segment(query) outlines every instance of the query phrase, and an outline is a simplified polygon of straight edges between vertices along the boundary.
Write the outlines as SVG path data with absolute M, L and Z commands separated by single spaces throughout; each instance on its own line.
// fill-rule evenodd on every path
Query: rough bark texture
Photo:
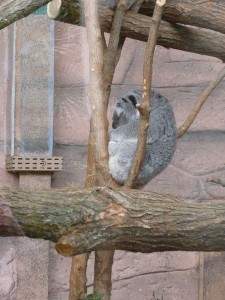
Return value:
M 206 1 L 198 0 L 187 0 L 183 1 L 177 0 L 171 0 L 166 3 L 163 15 L 163 19 L 172 23 L 179 23 L 196 26 L 209 29 L 223 33 L 225 33 L 224 21 L 225 9 L 225 4 L 224 0 L 210 0 Z M 155 5 L 155 0 L 149 0 L 143 3 L 141 8 L 139 12 L 142 14 L 151 16 Z
M 22 0 L 24 1 L 18 0 L 2 0 L 0 4 L 0 29 L 2 29 L 7 26 L 16 21 L 29 15 L 36 10 L 46 4 L 50 2 L 50 0 Z
M 41 238 L 57 242 L 56 249 L 63 255 L 75 255 L 99 249 L 118 249 L 132 251 L 149 252 L 177 250 L 192 251 L 225 251 L 225 206 L 216 204 L 187 204 L 171 195 L 163 195 L 155 193 L 149 193 L 138 191 L 116 191 L 106 188 L 95 188 L 97 189 L 79 190 L 69 189 L 59 190 L 37 191 L 1 189 L 0 194 L 1 199 L 7 202 L 25 235 L 35 238 Z M 6 232 L 3 224 L 1 221 L 0 236 L 4 236 Z M 11 235 L 14 227 L 11 222 Z
M 213 56 L 225 61 L 225 41 L 224 34 L 206 29 L 193 27 L 189 27 L 179 24 L 173 24 L 166 21 L 162 21 L 160 27 L 157 44 L 165 47 L 178 49 L 184 51 L 193 52 L 204 55 Z M 122 36 L 143 41 L 147 41 L 150 26 L 153 24 L 152 18 L 147 16 L 142 15 L 139 13 L 127 12 L 124 17 L 121 32 Z M 104 6 L 99 6 L 99 13 L 102 30 L 106 32 L 110 32 L 114 11 Z M 71 19 L 69 20 L 61 15 L 60 14 L 60 7 L 59 12 L 60 17 L 59 20 L 67 23 L 71 23 Z M 73 24 L 77 24 L 77 20 L 74 20 Z M 58 21 L 58 18 L 54 19 Z
M 84 299 L 86 298 L 87 290 L 86 286 L 87 280 L 86 274 L 88 258 L 89 258 L 89 253 L 86 253 L 81 255 L 75 256 L 73 256 L 72 261 L 70 275 L 70 285 L 69 296 L 69 300 Z
M 206 29 L 202 29 L 193 27 L 187 27 L 183 25 L 177 24 L 172 24 L 163 20 L 160 25 L 159 34 L 157 44 L 164 46 L 186 51 L 198 53 L 204 55 L 214 56 L 220 58 L 221 60 L 225 60 L 224 49 L 225 51 L 225 43 L 224 34 L 219 33 L 211 31 Z M 124 21 L 122 25 L 121 34 L 127 37 L 139 40 L 146 41 L 148 37 L 149 29 L 153 22 L 152 18 L 131 12 L 127 12 L 124 17 Z M 109 31 L 113 13 L 114 12 L 104 7 L 100 7 L 100 19 L 102 28 L 107 32 Z

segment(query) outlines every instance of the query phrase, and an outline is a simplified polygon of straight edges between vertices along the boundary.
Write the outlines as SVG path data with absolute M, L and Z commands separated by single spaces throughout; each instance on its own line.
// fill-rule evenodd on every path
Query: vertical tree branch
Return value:
M 125 39 L 120 39 L 120 31 L 128 0 L 119 0 L 112 25 L 108 47 L 106 49 L 106 44 L 101 31 L 98 17 L 96 1 L 89 2 L 86 0 L 84 1 L 85 15 L 85 20 L 87 31 L 90 54 L 90 83 L 89 96 L 92 109 L 91 127 L 89 139 L 88 166 L 86 181 L 86 188 L 98 184 L 112 186 L 117 186 L 115 182 L 109 179 L 108 164 L 108 122 L 106 118 L 106 114 L 113 77 L 118 60 L 120 56 L 122 47 Z M 111 293 L 111 274 L 113 261 L 114 251 L 97 251 L 95 258 L 95 268 L 94 293 L 102 294 L 104 300 L 109 300 Z M 82 281 L 81 286 L 85 281 L 83 274 L 83 270 L 86 268 L 87 256 L 74 261 L 77 265 L 76 272 L 71 273 L 71 283 L 72 285 L 74 276 L 80 275 L 78 267 L 82 269 Z
M 72 261 L 70 275 L 70 281 L 69 300 L 71 300 L 86 299 L 86 295 L 87 291 L 86 290 L 86 284 L 87 280 L 86 275 L 87 263 L 89 255 L 89 253 L 85 253 L 87 254 L 82 254 L 77 256 L 73 256 Z
M 84 0 L 84 9 L 87 34 L 89 47 L 90 82 L 88 95 L 92 109 L 92 114 L 90 124 L 90 128 L 88 154 L 88 163 L 85 186 L 89 187 L 93 186 L 99 182 L 102 182 L 107 179 L 110 186 L 111 178 L 108 171 L 108 131 L 107 106 L 104 102 L 103 85 L 103 57 L 105 49 L 104 50 L 105 45 L 103 40 L 99 22 L 97 6 L 97 1 L 95 0 L 90 1 Z M 86 271 L 88 256 L 90 255 L 86 254 L 73 259 L 72 263 L 70 281 L 70 300 L 86 299 Z
M 117 64 L 120 58 L 123 46 L 125 42 L 126 38 L 127 37 L 121 37 L 120 35 L 120 37 L 117 50 L 116 58 L 116 62 L 115 62 L 117 66 Z M 137 13 L 141 7 L 141 6 L 144 1 L 145 0 L 138 0 L 130 7 L 130 11 Z
M 106 101 L 110 100 L 109 99 L 109 95 L 111 90 L 111 86 L 113 78 L 115 71 L 116 65 L 119 59 L 118 54 L 117 52 L 120 39 L 120 33 L 124 15 L 127 8 L 127 6 L 128 0 L 120 0 L 117 6 L 113 20 L 111 29 L 109 42 L 107 51 L 106 52 L 104 58 L 104 81 L 106 96 Z M 123 48 L 120 45 L 121 49 Z
M 86 187 L 97 184 L 113 186 L 116 186 L 108 172 L 108 127 L 107 112 L 109 96 L 111 89 L 111 85 L 116 65 L 116 55 L 117 51 L 121 25 L 123 16 L 125 12 L 127 0 L 121 0 L 118 5 L 118 9 L 116 10 L 115 17 L 112 27 L 108 48 L 106 50 L 106 44 L 101 32 L 97 10 L 97 1 L 90 1 L 84 1 L 85 17 L 90 55 L 90 80 L 89 97 L 92 108 L 91 126 L 89 140 L 88 167 L 86 183 Z M 102 294 L 105 300 L 110 299 L 111 291 L 111 274 L 114 251 L 96 251 L 94 293 Z M 86 260 L 81 261 L 84 271 Z M 102 59 L 105 54 L 105 60 Z
M 118 55 L 118 46 L 120 39 L 120 32 L 124 15 L 127 7 L 128 0 L 120 0 L 117 6 L 112 24 L 108 46 L 104 53 L 104 60 L 103 65 L 102 76 L 104 76 L 103 85 L 103 89 L 104 105 L 106 109 L 108 108 L 109 98 L 110 95 L 112 82 L 116 67 L 121 51 Z M 111 280 L 114 251 L 113 250 L 109 251 L 95 251 L 95 259 L 94 282 L 94 293 L 102 295 L 104 300 L 110 300 L 111 294 Z M 107 146 L 108 144 L 108 138 L 107 140 Z M 122 49 L 123 44 L 120 48 Z
M 95 186 L 96 175 L 95 166 L 95 144 L 94 139 L 93 126 L 90 120 L 90 129 L 88 143 L 88 148 L 87 163 L 86 178 L 85 183 L 85 187 L 88 188 Z
M 94 183 L 99 183 L 111 186 L 113 183 L 108 171 L 108 131 L 107 108 L 107 104 L 105 101 L 105 97 L 103 89 L 104 84 L 103 75 L 103 68 L 104 46 L 99 22 L 97 5 L 97 1 L 84 1 L 85 15 L 85 20 L 87 31 L 88 41 L 90 53 L 90 83 L 88 95 L 91 104 L 92 110 L 91 124 L 92 128 L 93 137 L 94 151 L 96 179 L 98 181 Z
M 145 0 L 136 0 L 133 4 L 130 9 L 132 12 L 138 13 L 138 12 L 140 9 L 144 1 Z
M 225 76 L 225 66 L 210 83 L 206 88 L 194 106 L 191 112 L 185 121 L 180 127 L 177 131 L 177 138 L 179 138 L 183 136 L 183 135 L 189 128 L 197 116 L 206 100 L 210 94 L 222 80 Z
M 100 299 L 105 300 L 110 300 L 111 296 L 112 281 L 111 278 L 112 273 L 112 269 L 114 254 L 115 250 L 99 250 L 95 252 L 95 258 L 94 279 L 94 291 L 97 295 L 101 295 L 104 296 Z
M 149 35 L 146 47 L 144 62 L 143 78 L 142 93 L 142 98 L 141 102 L 136 106 L 140 114 L 140 118 L 138 134 L 138 139 L 136 151 L 129 177 L 125 183 L 125 187 L 134 187 L 142 162 L 143 162 L 146 145 L 147 139 L 147 134 L 149 127 L 149 118 L 151 110 L 151 96 L 152 74 L 152 68 L 154 52 L 161 19 L 166 0 L 157 0 L 156 3 L 153 15 L 153 26 L 150 27 Z

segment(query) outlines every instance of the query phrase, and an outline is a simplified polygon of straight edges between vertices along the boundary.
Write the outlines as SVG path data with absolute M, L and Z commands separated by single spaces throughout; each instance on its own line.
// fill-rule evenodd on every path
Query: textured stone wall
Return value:
M 150 300 L 155 298 L 161 300 L 224 300 L 225 288 L 224 253 L 217 253 L 171 252 L 146 254 L 117 251 L 113 271 L 113 300 Z M 52 187 L 82 186 L 85 176 L 90 110 L 86 97 L 88 84 L 88 53 L 84 29 L 64 24 L 56 23 L 55 30 L 55 69 L 54 154 L 64 156 L 64 171 L 56 173 L 52 176 Z M 225 101 L 224 82 L 222 82 L 212 94 L 187 134 L 179 140 L 174 159 L 167 169 L 151 181 L 144 189 L 176 194 L 193 203 L 210 201 L 219 202 L 224 199 L 225 189 L 206 181 L 212 177 L 225 180 L 225 154 L 224 150 L 225 138 Z M 54 250 L 54 246 L 42 241 L 31 241 L 30 245 L 27 239 L 6 239 L 0 238 L 0 300 L 24 299 L 24 290 L 26 285 L 26 298 L 37 300 L 47 299 L 54 300 L 63 300 L 68 298 L 69 278 L 71 259 L 58 256 Z M 219 60 L 174 50 L 157 47 L 154 63 L 153 87 L 170 100 L 173 106 L 178 126 L 183 122 L 200 94 L 222 66 Z M 127 40 L 113 83 L 111 99 L 111 109 L 116 97 L 131 89 L 141 86 L 143 57 L 145 44 L 137 41 Z M 1 185 L 18 186 L 17 176 L 6 173 L 4 167 L 4 154 L 1 149 L 0 166 Z M 4 102 L 5 92 L 2 86 L 5 74 L 0 68 L 0 112 L 4 118 Z M 91 291 L 93 279 L 93 256 L 89 262 L 88 281 L 89 291 Z M 0 62 L 2 67 L 4 61 L 4 52 L 0 47 Z M 4 135 L 1 135 L 1 145 L 4 145 Z M 4 39 L 4 32 L 0 31 L 1 39 Z

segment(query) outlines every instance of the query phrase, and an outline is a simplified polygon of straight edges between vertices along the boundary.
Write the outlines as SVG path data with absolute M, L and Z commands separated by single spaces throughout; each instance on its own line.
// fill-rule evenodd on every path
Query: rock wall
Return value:
M 155 299 L 162 300 L 223 300 L 225 292 L 225 274 L 224 267 L 225 257 L 223 253 L 215 253 L 171 252 L 146 254 L 117 251 L 113 271 L 113 283 L 112 300 L 150 300 Z M 53 173 L 52 187 L 82 186 L 85 178 L 90 109 L 87 99 L 88 77 L 88 49 L 84 29 L 55 22 L 55 98 L 54 121 L 54 155 L 64 156 L 64 172 Z M 144 189 L 176 194 L 193 203 L 212 201 L 216 203 L 224 200 L 225 191 L 223 187 L 209 182 L 212 177 L 225 180 L 225 154 L 224 150 L 225 138 L 225 120 L 224 116 L 225 106 L 225 82 L 222 82 L 210 96 L 188 133 L 179 140 L 174 159 L 167 169 L 151 181 Z M 42 299 L 59 300 L 68 299 L 70 263 L 71 259 L 57 255 L 52 244 L 45 241 L 29 240 L 25 238 L 0 238 L 0 300 L 23 299 L 44 300 Z M 170 100 L 173 106 L 178 126 L 184 121 L 197 99 L 209 82 L 223 65 L 218 59 L 157 47 L 154 62 L 153 87 Z M 127 40 L 114 79 L 110 104 L 111 109 L 116 98 L 130 89 L 140 87 L 142 82 L 142 67 L 145 44 L 137 41 Z M 1 186 L 18 186 L 18 176 L 5 172 L 4 155 L 4 130 L 1 134 L 0 170 Z M 6 94 L 4 68 L 0 70 L 0 111 L 2 116 L 0 124 L 4 129 L 4 117 Z M 88 281 L 89 291 L 91 291 L 93 279 L 93 255 L 89 262 Z M 2 67 L 5 62 L 4 48 L 0 47 L 0 63 Z M 0 32 L 0 39 L 6 43 L 6 30 Z

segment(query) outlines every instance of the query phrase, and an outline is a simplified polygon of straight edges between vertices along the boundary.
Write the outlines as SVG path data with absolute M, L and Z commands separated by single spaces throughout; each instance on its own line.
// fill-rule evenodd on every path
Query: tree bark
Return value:
M 224 61 L 225 59 L 225 35 L 221 33 L 206 29 L 186 26 L 179 24 L 173 24 L 163 20 L 160 25 L 159 34 L 157 41 L 157 44 L 168 48 L 172 48 L 195 53 L 216 57 Z M 148 37 L 149 29 L 154 22 L 151 17 L 127 11 L 122 24 L 121 35 L 130 38 L 143 41 L 147 41 Z M 99 8 L 99 16 L 102 30 L 106 32 L 110 32 L 114 11 L 104 6 L 100 5 Z M 77 19 L 71 22 L 71 18 L 67 20 L 66 14 L 62 15 L 60 11 L 64 11 L 64 7 L 58 7 L 58 16 L 53 19 L 72 24 L 77 24 Z M 48 11 L 50 11 L 50 6 L 54 4 L 54 0 L 48 6 Z M 70 9 L 74 8 L 72 3 Z
M 36 10 L 46 4 L 50 2 L 52 0 L 22 0 L 24 1 L 18 0 L 2 0 L 0 4 L 0 30 L 14 22 L 25 17 L 29 15 Z
M 69 296 L 69 300 L 73 300 L 80 299 L 78 300 L 85 299 L 86 299 L 87 290 L 86 286 L 87 280 L 86 274 L 88 258 L 89 258 L 89 253 L 79 255 L 75 256 L 72 257 L 72 261 L 70 275 L 70 283 Z
M 223 33 L 225 33 L 224 19 L 225 11 L 225 4 L 224 0 L 210 0 L 206 1 L 198 0 L 187 0 L 183 1 L 177 0 L 171 0 L 167 2 L 164 11 L 162 19 L 172 23 L 179 23 L 205 28 Z M 143 3 L 139 12 L 145 15 L 152 16 L 153 10 L 154 10 L 155 0 L 149 0 Z
M 59 253 L 66 256 L 80 254 L 99 249 L 115 249 L 144 252 L 169 251 L 181 250 L 186 251 L 225 251 L 225 205 L 211 204 L 186 204 L 183 200 L 170 195 L 163 195 L 155 193 L 149 193 L 133 190 L 117 191 L 106 188 L 97 188 L 95 189 L 77 190 L 73 189 L 38 191 L 0 189 L 0 199 L 7 203 L 24 234 L 29 237 L 46 239 L 57 243 L 56 248 Z M 4 221 L 7 217 L 5 208 L 6 204 L 1 204 L 0 209 L 1 220 L 0 225 L 0 236 L 8 236 L 9 230 L 5 230 Z M 15 224 L 7 220 L 7 227 L 11 229 L 9 234 L 13 235 Z

